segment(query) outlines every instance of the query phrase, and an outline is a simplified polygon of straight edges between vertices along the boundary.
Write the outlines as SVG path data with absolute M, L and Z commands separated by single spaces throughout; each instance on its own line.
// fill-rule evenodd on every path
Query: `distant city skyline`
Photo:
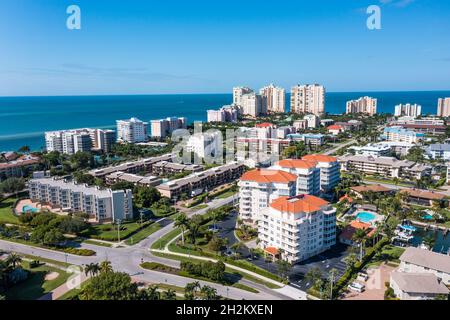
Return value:
M 103 2 L 83 0 L 63 1 L 4 0 L 0 5 L 0 30 L 4 30 L 0 55 L 0 96 L 54 96 L 231 93 L 234 86 L 247 86 L 257 90 L 271 83 L 286 89 L 287 94 L 295 84 L 319 83 L 329 92 L 431 91 L 450 90 L 450 20 L 450 3 L 446 1 L 404 0 L 319 1 L 283 0 L 276 4 L 251 0 L 207 1 L 137 2 Z M 366 27 L 367 7 L 375 4 L 381 7 L 382 30 L 370 30 Z M 74 4 L 81 8 L 81 30 L 66 29 L 67 7 Z

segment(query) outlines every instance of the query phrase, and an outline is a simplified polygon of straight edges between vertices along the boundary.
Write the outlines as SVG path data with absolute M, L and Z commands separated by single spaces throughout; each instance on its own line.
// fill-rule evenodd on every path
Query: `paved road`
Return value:
M 330 155 L 342 148 L 348 146 L 352 144 L 357 143 L 357 141 L 353 139 L 347 142 L 336 145 L 335 147 L 329 150 L 324 152 L 323 154 L 328 155 Z
M 178 267 L 180 262 L 153 256 L 148 250 L 152 243 L 174 228 L 174 224 L 170 223 L 147 238 L 136 245 L 122 248 L 116 248 L 102 247 L 83 243 L 80 247 L 96 251 L 96 256 L 88 257 L 83 257 L 11 242 L 0 240 L 0 249 L 10 251 L 37 256 L 58 261 L 62 261 L 77 265 L 83 265 L 91 263 L 98 263 L 105 260 L 111 261 L 114 270 L 127 273 L 138 281 L 149 283 L 165 283 L 181 287 L 194 280 L 189 278 L 153 271 L 143 269 L 139 266 L 142 261 L 150 261 L 162 263 L 171 266 Z M 273 290 L 246 280 L 241 280 L 242 283 L 255 288 L 260 292 L 257 294 L 232 287 L 228 287 L 213 283 L 199 281 L 202 285 L 207 284 L 217 289 L 219 295 L 233 299 L 239 300 L 243 299 L 248 300 L 271 300 L 288 299 L 290 298 Z M 236 196 L 228 198 L 215 200 L 210 203 L 209 207 L 190 214 L 204 214 L 208 209 L 217 208 L 232 203 L 236 198 Z

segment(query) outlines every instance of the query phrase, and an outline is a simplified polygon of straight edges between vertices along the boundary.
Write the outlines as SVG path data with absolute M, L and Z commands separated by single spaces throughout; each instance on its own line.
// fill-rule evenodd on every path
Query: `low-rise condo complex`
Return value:
M 40 163 L 40 158 L 36 156 L 28 155 L 24 155 L 17 158 L 4 162 L 0 162 L 0 181 L 7 178 L 14 177 L 22 177 L 29 172 L 36 166 Z
M 426 165 L 406 160 L 398 160 L 392 157 L 381 157 L 357 155 L 347 155 L 338 158 L 341 165 L 341 170 L 347 172 L 355 172 L 369 175 L 373 175 L 390 178 L 416 179 L 420 179 L 425 176 L 430 175 L 432 170 L 431 166 Z
M 424 140 L 425 136 L 423 133 L 420 133 L 413 131 L 405 129 L 404 128 L 395 126 L 397 127 L 389 127 L 384 129 L 384 135 L 387 141 L 396 142 L 403 142 L 415 144 L 420 143 Z
M 435 160 L 439 160 L 450 161 L 450 144 L 433 144 L 431 145 L 430 145 L 425 149 L 427 154 L 431 159 Z
M 422 106 L 417 104 L 411 104 L 407 103 L 409 104 L 400 104 L 395 106 L 395 110 L 394 114 L 396 117 L 407 116 L 416 118 L 417 117 L 421 116 L 422 112 Z
M 112 191 L 111 189 L 102 189 L 98 187 L 90 187 L 84 184 L 77 184 L 73 181 L 69 181 L 47 177 L 39 177 L 29 181 L 28 186 L 31 200 L 43 204 L 49 205 L 54 209 L 58 209 L 64 212 L 83 212 L 88 214 L 90 218 L 98 222 L 123 220 L 133 218 L 132 194 L 131 190 Z
M 115 141 L 115 132 L 112 130 L 92 129 L 88 128 L 83 128 L 81 129 L 77 129 L 54 131 L 45 132 L 46 149 L 48 152 L 57 151 L 61 153 L 72 155 L 78 152 L 88 152 L 95 149 L 105 152 L 110 152 Z
M 260 240 L 259 246 L 264 249 L 267 253 L 286 260 L 291 263 L 296 263 L 317 255 L 331 248 L 336 242 L 336 209 L 330 206 L 328 202 L 320 198 L 309 195 L 299 195 L 294 197 L 280 197 L 273 201 L 267 208 L 263 208 L 260 213 L 258 225 L 258 236 Z
M 377 99 L 366 96 L 367 97 L 362 97 L 356 100 L 352 100 L 347 102 L 346 107 L 346 113 L 349 114 L 357 113 L 366 114 L 372 116 L 376 114 L 377 112 Z

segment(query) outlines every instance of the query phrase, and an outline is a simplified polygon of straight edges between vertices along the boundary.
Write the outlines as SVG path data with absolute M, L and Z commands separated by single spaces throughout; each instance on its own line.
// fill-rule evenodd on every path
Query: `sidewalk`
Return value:
M 37 300 L 56 300 L 74 288 L 69 288 L 68 284 L 70 283 L 70 279 L 69 278 L 67 282 L 56 288 L 52 291 L 46 294 Z M 81 273 L 80 276 L 80 285 L 89 278 L 89 277 L 84 274 L 86 273 Z

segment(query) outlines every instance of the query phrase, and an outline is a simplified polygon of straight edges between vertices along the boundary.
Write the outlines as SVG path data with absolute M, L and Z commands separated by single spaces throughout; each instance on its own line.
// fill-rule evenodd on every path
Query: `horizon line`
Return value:
M 232 92 L 227 92 L 223 93 L 137 93 L 109 94 L 72 94 L 50 95 L 0 95 L 0 99 L 3 98 L 32 98 L 55 97 L 101 97 L 114 96 L 118 97 L 125 96 L 163 96 L 190 95 L 232 95 Z M 324 93 L 389 93 L 412 92 L 450 92 L 450 89 L 445 89 L 443 90 L 387 90 L 352 91 L 327 91 Z M 286 91 L 286 94 L 290 94 L 290 92 Z

